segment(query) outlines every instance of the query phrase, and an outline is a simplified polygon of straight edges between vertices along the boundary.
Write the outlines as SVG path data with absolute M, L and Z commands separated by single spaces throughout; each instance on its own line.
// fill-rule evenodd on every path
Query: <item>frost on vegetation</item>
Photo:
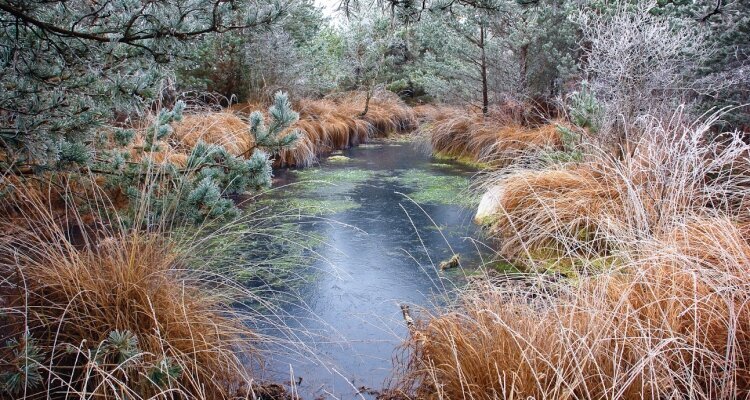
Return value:
M 123 159 L 125 163 L 99 163 L 98 168 L 108 172 L 107 185 L 111 187 L 122 187 L 135 205 L 147 199 L 153 206 L 144 224 L 156 223 L 167 215 L 170 219 L 184 220 L 198 223 L 214 220 L 231 218 L 239 214 L 234 202 L 227 196 L 268 187 L 271 183 L 272 169 L 271 157 L 280 151 L 296 144 L 300 134 L 295 131 L 285 132 L 297 119 L 299 115 L 292 110 L 287 94 L 277 92 L 273 106 L 269 109 L 270 123 L 265 125 L 263 115 L 259 112 L 253 113 L 248 133 L 256 144 L 248 158 L 229 153 L 225 147 L 200 141 L 192 148 L 187 156 L 184 167 L 180 168 L 172 164 L 157 164 L 149 154 L 158 151 L 173 132 L 171 124 L 181 118 L 184 105 L 180 102 L 171 110 L 161 111 L 152 126 L 148 128 L 146 144 L 139 162 L 126 162 L 131 158 L 129 153 L 114 149 L 111 155 Z M 115 132 L 118 140 L 130 136 Z

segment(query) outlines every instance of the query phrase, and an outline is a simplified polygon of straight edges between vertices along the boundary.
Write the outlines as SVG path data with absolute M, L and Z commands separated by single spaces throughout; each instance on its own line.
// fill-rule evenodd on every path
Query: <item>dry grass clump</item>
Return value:
M 563 144 L 561 135 L 557 128 L 559 121 L 533 127 L 523 126 L 520 117 L 507 112 L 505 108 L 493 109 L 487 116 L 458 109 L 443 108 L 439 111 L 430 111 L 427 115 L 433 120 L 423 126 L 421 133 L 429 138 L 433 152 L 446 157 L 471 160 L 475 162 L 487 163 L 494 166 L 504 166 L 523 155 L 547 149 L 561 149 Z
M 711 123 L 663 125 L 656 120 L 638 142 L 632 144 L 630 152 L 621 158 L 593 149 L 585 162 L 553 166 L 537 170 L 524 169 L 490 174 L 486 184 L 489 189 L 481 202 L 477 220 L 488 224 L 490 230 L 501 242 L 504 255 L 510 258 L 543 256 L 555 255 L 578 257 L 582 255 L 603 256 L 621 248 L 624 243 L 667 234 L 691 215 L 726 215 L 738 223 L 747 220 L 747 201 L 750 196 L 747 168 L 750 164 L 750 146 L 745 143 L 739 133 L 717 139 L 708 129 Z
M 370 101 L 368 111 L 364 115 L 366 94 L 357 92 L 349 92 L 332 95 L 323 99 L 302 99 L 296 102 L 294 108 L 300 113 L 300 120 L 288 130 L 299 130 L 303 135 L 295 148 L 283 150 L 278 158 L 276 166 L 308 166 L 317 161 L 319 157 L 335 150 L 348 148 L 365 142 L 371 138 L 386 136 L 392 133 L 402 133 L 416 128 L 416 121 L 413 111 L 400 100 L 397 96 L 379 92 L 375 93 Z M 230 109 L 241 114 L 259 106 L 252 104 L 233 105 Z
M 315 100 L 304 99 L 298 102 L 298 109 L 301 119 L 292 127 L 303 132 L 303 136 L 296 148 L 284 151 L 280 155 L 280 165 L 293 166 L 306 166 L 311 164 L 320 156 L 335 150 L 351 147 L 365 142 L 373 137 L 383 137 L 395 133 L 404 133 L 416 128 L 416 118 L 413 111 L 395 95 L 377 92 L 371 98 L 367 112 L 363 114 L 365 109 L 366 93 L 350 92 L 331 96 L 325 99 Z
M 547 291 L 502 287 L 485 287 L 466 295 L 458 310 L 437 316 L 419 326 L 408 345 L 413 354 L 400 390 L 422 398 L 451 399 L 546 398 L 605 399 L 680 398 L 743 398 L 750 394 L 750 320 L 748 274 L 750 249 L 745 241 L 742 255 L 723 253 L 725 263 L 704 267 L 705 258 L 695 260 L 670 245 L 694 246 L 687 243 L 660 243 L 641 259 L 633 260 L 624 271 L 588 278 L 551 296 Z M 737 236 L 732 227 L 726 235 Z
M 410 397 L 439 399 L 558 398 L 591 399 L 694 398 L 731 399 L 750 396 L 750 245 L 732 221 L 726 219 L 704 219 L 679 227 L 680 232 L 668 238 L 641 242 L 619 270 L 581 279 L 574 284 L 552 282 L 542 277 L 526 278 L 535 284 L 515 284 L 504 282 L 482 285 L 464 294 L 458 307 L 419 324 L 406 346 L 411 352 L 397 389 Z
M 226 110 L 233 113 L 242 115 L 246 117 L 250 115 L 254 111 L 263 111 L 267 109 L 269 104 L 266 104 L 262 102 L 249 102 L 236 103 L 231 105 Z
M 179 147 L 188 147 L 187 153 L 200 141 L 207 143 L 221 145 L 232 155 L 249 155 L 255 145 L 247 123 L 231 112 L 213 112 L 211 113 L 187 114 L 180 121 L 173 124 L 174 131 L 172 137 Z
M 621 187 L 608 184 L 596 169 L 584 164 L 567 166 L 539 171 L 523 170 L 508 175 L 493 184 L 498 189 L 483 198 L 476 218 L 477 222 L 487 224 L 491 235 L 501 241 L 501 254 L 510 259 L 555 254 L 559 255 L 582 256 L 581 251 L 591 251 L 594 241 L 599 241 L 597 247 L 605 246 L 601 224 L 611 215 L 616 215 L 621 212 L 620 192 Z M 577 244 L 579 240 L 589 242 L 590 246 L 583 247 Z
M 32 193 L 27 193 L 25 201 L 33 206 L 25 211 L 23 229 L 9 230 L 8 224 L 20 225 L 15 221 L 3 221 L 0 227 L 0 310 L 0 341 L 9 345 L 0 350 L 0 371 L 5 391 L 13 397 L 34 398 L 174 398 L 217 399 L 243 395 L 252 379 L 246 362 L 240 358 L 254 355 L 251 341 L 256 337 L 229 304 L 243 294 L 230 284 L 208 273 L 188 269 L 189 260 L 170 243 L 163 233 L 127 231 L 101 225 L 92 233 L 82 232 L 75 236 L 51 214 L 44 202 Z
M 739 133 L 715 136 L 708 129 L 715 119 L 685 124 L 679 114 L 665 125 L 656 120 L 620 157 L 592 150 L 583 162 L 534 170 L 496 173 L 486 199 L 493 202 L 484 206 L 491 228 L 509 259 L 545 270 L 551 261 L 570 260 L 582 273 L 569 280 L 550 275 L 526 275 L 488 280 L 462 295 L 458 306 L 429 316 L 414 329 L 395 389 L 409 397 L 443 399 L 552 398 L 606 399 L 677 398 L 733 399 L 750 397 L 750 247 L 747 218 L 749 147 Z
M 412 107 L 415 117 L 419 125 L 431 122 L 435 120 L 442 114 L 452 109 L 448 107 L 431 104 L 420 104 Z
M 386 136 L 392 133 L 398 133 L 407 132 L 417 127 L 417 121 L 413 110 L 399 99 L 397 95 L 386 91 L 379 91 L 372 94 L 367 113 L 359 117 L 374 126 L 376 130 L 376 135 Z M 365 109 L 366 93 L 355 92 L 347 95 L 340 99 L 340 104 L 348 104 L 360 113 Z

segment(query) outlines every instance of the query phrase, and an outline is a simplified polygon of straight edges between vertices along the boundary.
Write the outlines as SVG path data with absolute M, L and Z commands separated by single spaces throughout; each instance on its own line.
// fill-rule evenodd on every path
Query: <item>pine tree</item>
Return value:
M 425 85 L 430 93 L 442 100 L 460 100 L 472 102 L 483 111 L 492 103 L 505 98 L 524 100 L 530 96 L 551 97 L 563 93 L 563 83 L 576 73 L 576 34 L 573 23 L 569 22 L 569 14 L 576 8 L 573 2 L 565 0 L 541 0 L 530 2 L 520 2 L 513 0 L 495 0 L 483 2 L 457 2 L 445 8 L 442 2 L 429 2 L 426 11 L 421 12 L 420 19 L 415 28 L 416 53 L 424 55 L 415 71 L 419 82 Z
M 219 0 L 169 0 L 156 2 L 141 0 L 114 0 L 99 4 L 81 0 L 0 0 L 0 150 L 3 154 L 0 169 L 22 173 L 37 172 L 86 162 L 85 153 L 94 151 L 94 135 L 116 117 L 125 118 L 138 115 L 156 99 L 160 98 L 164 80 L 171 77 L 176 66 L 191 55 L 191 45 L 218 32 L 248 30 L 273 23 L 285 10 L 273 0 L 228 2 Z
M 247 133 L 256 145 L 246 154 L 239 156 L 232 155 L 223 146 L 199 141 L 190 152 L 184 168 L 156 163 L 150 153 L 160 150 L 160 144 L 169 139 L 172 132 L 171 124 L 181 119 L 184 105 L 179 101 L 172 110 L 162 110 L 147 132 L 153 138 L 145 140 L 140 162 L 129 162 L 130 152 L 118 149 L 101 154 L 94 168 L 107 177 L 107 187 L 111 189 L 117 188 L 128 195 L 132 206 L 127 215 L 133 224 L 157 225 L 165 219 L 178 223 L 182 221 L 200 223 L 207 221 L 232 218 L 239 211 L 229 196 L 270 186 L 272 174 L 272 157 L 296 144 L 301 135 L 297 130 L 289 131 L 292 124 L 298 120 L 298 114 L 291 109 L 291 104 L 286 94 L 280 92 L 275 95 L 274 104 L 268 109 L 269 121 L 267 126 L 262 112 L 253 112 Z M 139 213 L 144 202 L 149 203 L 149 211 L 145 216 Z M 131 135 L 115 132 L 115 136 L 127 137 Z
M 704 109 L 723 109 L 727 107 L 733 107 L 725 118 L 728 124 L 750 130 L 750 2 L 744 1 L 735 1 L 723 6 L 724 2 L 718 2 L 716 6 L 706 9 L 699 16 L 699 21 L 710 26 L 711 32 L 708 39 L 710 47 L 715 50 L 714 54 L 708 59 L 699 74 L 699 79 L 720 80 L 726 83 L 724 87 L 712 96 L 708 96 L 703 99 Z

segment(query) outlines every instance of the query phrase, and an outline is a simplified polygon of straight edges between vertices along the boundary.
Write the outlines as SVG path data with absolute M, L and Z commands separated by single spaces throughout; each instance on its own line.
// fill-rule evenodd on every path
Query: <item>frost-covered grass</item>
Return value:
M 666 123 L 654 119 L 620 159 L 591 145 L 583 163 L 490 174 L 491 185 L 501 187 L 491 225 L 507 259 L 538 272 L 560 271 L 574 278 L 562 278 L 559 273 L 512 274 L 481 281 L 463 293 L 455 306 L 425 313 L 411 333 L 396 389 L 415 398 L 447 399 L 548 398 L 578 398 L 631 399 L 680 397 L 722 399 L 744 398 L 750 394 L 750 290 L 750 248 L 747 209 L 750 147 L 738 132 L 716 136 L 708 130 L 714 119 L 688 123 L 678 114 Z
M 193 230 L 191 234 L 180 234 L 154 225 L 147 230 L 124 226 L 110 211 L 104 198 L 90 198 L 83 209 L 79 202 L 67 204 L 63 216 L 52 211 L 45 195 L 18 188 L 15 199 L 24 200 L 15 207 L 21 211 L 0 223 L 0 268 L 3 277 L 0 281 L 0 341 L 8 344 L 0 350 L 2 389 L 13 398 L 173 398 L 228 399 L 246 395 L 256 386 L 254 366 L 260 338 L 252 327 L 262 321 L 260 316 L 237 304 L 260 303 L 270 305 L 267 298 L 238 284 L 227 271 L 217 271 L 212 264 L 210 243 L 236 234 L 231 225 L 211 229 L 209 235 Z

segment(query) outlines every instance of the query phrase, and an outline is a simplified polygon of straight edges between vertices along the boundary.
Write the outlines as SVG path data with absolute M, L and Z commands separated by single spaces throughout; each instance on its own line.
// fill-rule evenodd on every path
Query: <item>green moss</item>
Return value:
M 620 257 L 612 255 L 591 256 L 585 256 L 574 254 L 570 254 L 563 250 L 550 247 L 542 247 L 540 248 L 530 249 L 528 255 L 530 259 L 519 260 L 519 265 L 525 270 L 543 273 L 558 273 L 570 278 L 576 278 L 583 270 L 587 273 L 596 273 L 614 270 L 626 264 Z
M 327 158 L 327 161 L 331 162 L 342 163 L 351 161 L 351 158 L 341 155 L 334 155 Z
M 318 216 L 334 214 L 358 208 L 362 206 L 349 197 L 345 196 L 341 198 L 312 198 L 304 197 L 288 198 L 284 200 L 284 206 L 288 212 L 292 213 L 296 212 L 303 215 L 312 216 Z M 265 204 L 278 203 L 278 200 L 264 199 L 257 204 Z
M 470 157 L 466 156 L 457 157 L 455 156 L 451 156 L 438 152 L 433 153 L 433 158 L 443 161 L 451 161 L 474 168 L 480 170 L 486 169 L 490 167 L 489 163 L 480 162 Z
M 375 175 L 375 171 L 356 168 L 328 169 L 314 168 L 291 171 L 299 179 L 299 183 L 293 186 L 314 190 L 329 185 L 345 185 L 343 184 L 355 185 L 371 179 Z
M 478 196 L 470 191 L 470 180 L 465 176 L 457 176 L 437 175 L 426 171 L 414 169 L 410 169 L 402 172 L 395 178 L 398 183 L 412 190 L 408 195 L 414 201 L 421 204 L 446 204 L 459 205 L 471 208 L 478 204 Z
M 512 263 L 505 261 L 498 260 L 488 265 L 491 270 L 502 273 L 517 273 L 522 272 L 520 268 Z

